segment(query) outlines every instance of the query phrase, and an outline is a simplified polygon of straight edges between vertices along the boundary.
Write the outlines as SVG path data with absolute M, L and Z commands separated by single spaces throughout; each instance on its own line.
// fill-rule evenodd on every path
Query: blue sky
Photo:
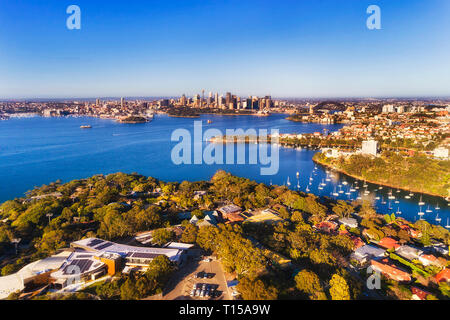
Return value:
M 446 0 L 279 0 L 179 0 L 142 1 L 60 0 L 0 0 L 0 98 L 140 96 L 177 96 L 184 93 L 191 95 L 202 90 L 223 92 L 231 91 L 241 95 L 271 95 L 277 97 L 307 97 L 450 96 L 450 1 Z M 66 25 L 66 7 L 76 3 L 81 9 L 81 30 L 67 30 Z M 370 30 L 366 29 L 367 7 L 376 3 L 381 9 L 382 30 Z

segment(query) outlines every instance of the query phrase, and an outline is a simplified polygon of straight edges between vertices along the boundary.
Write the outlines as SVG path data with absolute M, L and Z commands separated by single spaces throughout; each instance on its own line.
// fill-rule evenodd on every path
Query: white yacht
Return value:
M 422 199 L 422 194 L 420 197 L 420 201 L 418 203 L 419 207 L 420 206 L 426 205 L 425 204 Z
M 426 214 L 422 211 L 422 207 L 420 207 L 418 214 L 420 217 L 425 215 Z
M 336 187 L 335 187 L 333 192 L 332 195 L 337 197 L 338 195 L 339 197 L 339 193 L 336 192 Z

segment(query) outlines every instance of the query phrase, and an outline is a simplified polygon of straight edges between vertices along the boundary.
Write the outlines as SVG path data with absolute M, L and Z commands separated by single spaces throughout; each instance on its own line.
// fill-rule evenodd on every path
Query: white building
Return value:
M 367 140 L 369 141 L 364 141 L 362 142 L 362 146 L 361 153 L 364 155 L 368 155 L 377 156 L 378 152 L 378 142 L 374 140 Z
M 449 157 L 449 150 L 447 148 L 443 147 L 439 147 L 435 149 L 434 149 L 433 153 L 435 158 L 448 159 Z
M 384 105 L 382 109 L 382 112 L 385 113 L 393 113 L 394 111 L 394 105 L 388 104 L 390 105 Z

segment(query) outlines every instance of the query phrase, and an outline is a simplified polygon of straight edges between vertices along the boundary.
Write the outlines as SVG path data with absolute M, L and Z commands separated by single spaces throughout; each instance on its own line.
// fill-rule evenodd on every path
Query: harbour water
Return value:
M 338 173 L 327 173 L 326 169 L 311 162 L 316 150 L 279 148 L 280 161 L 278 174 L 271 176 L 260 175 L 260 165 L 240 164 L 208 165 L 175 165 L 171 159 L 171 150 L 178 142 L 171 142 L 171 135 L 174 130 L 181 128 L 187 129 L 193 134 L 194 121 L 202 121 L 204 129 L 213 128 L 225 133 L 225 129 L 279 129 L 280 133 L 306 133 L 321 132 L 325 129 L 335 131 L 343 126 L 339 124 L 328 125 L 305 123 L 298 123 L 285 120 L 286 115 L 272 115 L 268 117 L 203 115 L 199 118 L 172 118 L 165 115 L 156 115 L 152 122 L 139 124 L 122 124 L 111 120 L 83 117 L 46 118 L 40 117 L 13 118 L 0 122 L 0 202 L 20 196 L 35 186 L 40 186 L 59 179 L 65 182 L 75 179 L 85 178 L 99 173 L 106 174 L 117 172 L 138 173 L 167 181 L 193 181 L 210 179 L 218 169 L 223 169 L 233 174 L 268 184 L 289 185 L 290 189 L 308 191 L 317 195 L 346 200 L 371 200 L 379 213 L 391 213 L 402 212 L 397 215 L 412 221 L 422 218 L 434 224 L 446 225 L 450 214 L 450 208 L 445 200 L 440 198 L 384 188 L 353 179 Z M 79 129 L 84 125 L 93 126 L 88 130 Z M 254 145 L 247 145 L 247 150 L 258 147 Z M 419 207 L 419 202 L 425 203 Z

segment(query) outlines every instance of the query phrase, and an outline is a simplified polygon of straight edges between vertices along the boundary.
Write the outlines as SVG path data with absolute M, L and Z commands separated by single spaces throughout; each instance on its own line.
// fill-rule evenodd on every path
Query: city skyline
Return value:
M 39 4 L 28 2 L 3 1 L 0 5 L 0 69 L 3 75 L 0 80 L 0 99 L 30 99 L 120 97 L 170 97 L 195 94 L 204 87 L 213 92 L 234 92 L 240 96 L 256 95 L 261 96 L 270 95 L 278 98 L 449 97 L 450 65 L 447 55 L 450 46 L 444 31 L 449 29 L 450 24 L 445 15 L 450 5 L 448 1 L 434 0 L 430 2 L 407 1 L 324 1 L 320 3 L 286 1 L 280 4 L 263 1 L 241 3 L 234 1 L 180 3 L 175 1 L 169 3 L 156 1 L 146 5 L 114 2 L 105 6 L 100 1 L 76 1 L 81 10 L 81 30 L 66 29 L 66 8 L 73 3 L 55 1 Z M 381 8 L 381 30 L 370 30 L 366 27 L 367 9 L 373 3 Z

